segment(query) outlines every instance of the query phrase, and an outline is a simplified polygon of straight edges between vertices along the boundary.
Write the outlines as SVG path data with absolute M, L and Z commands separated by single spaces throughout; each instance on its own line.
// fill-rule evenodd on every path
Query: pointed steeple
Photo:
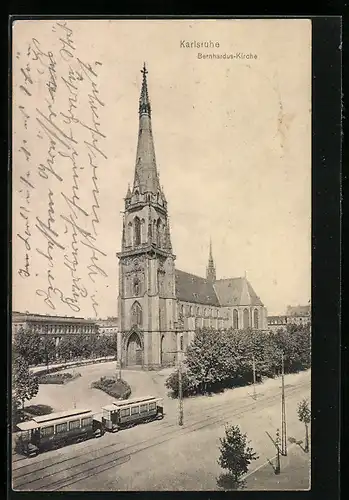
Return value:
M 153 139 L 151 121 L 151 107 L 148 93 L 147 82 L 147 74 L 148 72 L 144 63 L 143 69 L 141 71 L 143 75 L 142 85 L 139 102 L 139 127 L 137 151 L 133 192 L 138 189 L 141 194 L 148 192 L 156 195 L 160 188 L 156 162 L 154 143 Z
M 131 197 L 131 195 L 130 184 L 128 184 L 127 194 L 126 195 L 126 199 L 132 198 Z
M 140 117 L 143 113 L 149 114 L 147 115 L 151 116 L 151 107 L 149 97 L 148 95 L 147 80 L 146 76 L 148 72 L 146 68 L 146 65 L 144 61 L 143 70 L 142 68 L 141 72 L 143 75 L 142 85 L 140 97 L 139 102 L 139 113 Z
M 210 237 L 209 255 L 208 264 L 206 272 L 206 276 L 207 280 L 212 281 L 212 282 L 216 281 L 216 272 L 213 259 L 212 252 L 212 241 Z

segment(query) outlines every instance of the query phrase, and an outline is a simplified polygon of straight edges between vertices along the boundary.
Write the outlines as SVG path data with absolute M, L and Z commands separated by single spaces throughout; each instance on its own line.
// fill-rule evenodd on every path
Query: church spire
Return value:
M 208 264 L 206 272 L 206 276 L 207 280 L 214 282 L 216 279 L 216 272 L 213 258 L 212 253 L 212 241 L 210 237 L 209 255 Z
M 137 151 L 135 174 L 134 181 L 133 192 L 137 191 L 142 194 L 149 193 L 157 195 L 160 189 L 158 174 L 157 170 L 154 144 L 152 132 L 151 119 L 151 107 L 148 93 L 147 80 L 147 76 L 148 72 L 145 63 L 141 72 L 143 76 L 142 85 L 139 102 L 139 127 Z

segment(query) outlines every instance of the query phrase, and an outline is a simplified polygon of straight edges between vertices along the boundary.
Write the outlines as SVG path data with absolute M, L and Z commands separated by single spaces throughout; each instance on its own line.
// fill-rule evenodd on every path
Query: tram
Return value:
M 35 417 L 31 420 L 17 424 L 19 431 L 15 449 L 19 453 L 31 457 L 35 456 L 44 451 L 83 441 L 87 439 L 101 437 L 106 432 L 116 432 L 121 429 L 163 418 L 164 414 L 162 399 L 150 396 L 115 402 L 102 408 L 102 413 L 97 413 L 87 409 L 76 409 Z
M 159 420 L 164 417 L 163 404 L 163 399 L 150 396 L 146 397 L 140 398 L 134 398 L 130 400 L 120 401 L 113 403 L 102 408 L 102 421 L 103 429 L 109 432 L 116 432 L 122 429 L 134 426 L 140 423 L 145 423 L 154 420 Z
M 96 414 L 89 409 L 76 409 L 67 411 L 54 413 L 48 415 L 35 417 L 29 421 L 17 424 L 17 426 L 20 432 L 16 444 L 16 451 L 30 457 L 38 455 L 41 452 L 50 449 L 55 449 L 74 442 L 79 442 L 91 438 L 98 438 L 104 434 L 103 426 L 101 421 Z

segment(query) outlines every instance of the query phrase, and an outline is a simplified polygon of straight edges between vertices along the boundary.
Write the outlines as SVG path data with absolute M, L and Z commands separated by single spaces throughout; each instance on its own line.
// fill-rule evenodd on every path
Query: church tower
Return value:
M 166 199 L 159 182 L 151 122 L 151 106 L 148 93 L 147 80 L 147 70 L 144 63 L 142 84 L 139 102 L 139 122 L 138 141 L 133 184 L 132 189 L 129 185 L 126 193 L 121 248 L 121 252 L 117 254 L 119 261 L 119 338 L 118 345 L 119 359 L 123 366 L 141 365 L 146 369 L 172 364 L 176 347 L 175 324 L 176 307 L 174 255 L 172 249 Z
M 212 254 L 212 242 L 210 238 L 209 254 L 208 267 L 207 265 L 206 272 L 206 277 L 207 281 L 209 281 L 213 283 L 216 281 L 216 272 Z

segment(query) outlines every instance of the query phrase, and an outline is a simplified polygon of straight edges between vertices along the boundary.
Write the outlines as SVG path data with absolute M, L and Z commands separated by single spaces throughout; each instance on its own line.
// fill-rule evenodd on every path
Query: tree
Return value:
M 39 334 L 31 329 L 25 328 L 20 328 L 16 334 L 14 340 L 13 348 L 15 352 L 28 362 L 29 365 L 38 365 L 41 361 L 40 349 L 41 347 L 41 339 Z
M 205 392 L 209 389 L 211 385 L 222 380 L 227 377 L 227 363 L 229 363 L 230 354 L 227 344 L 223 335 L 212 329 L 202 329 L 195 332 L 194 340 L 188 347 L 186 353 L 186 358 L 185 362 L 191 375 L 193 386 L 198 387 L 201 392 Z
M 13 357 L 13 399 L 16 406 L 16 402 L 20 402 L 23 410 L 24 406 L 24 402 L 31 399 L 37 395 L 39 388 L 38 379 L 34 375 L 30 374 L 28 362 L 21 356 L 16 353 Z
M 221 467 L 228 470 L 233 480 L 233 484 L 238 485 L 241 479 L 242 475 L 246 473 L 251 462 L 259 458 L 257 455 L 249 445 L 246 434 L 242 434 L 239 426 L 230 426 L 226 425 L 225 430 L 225 437 L 220 439 L 221 446 L 220 449 L 220 456 L 218 462 Z
M 305 424 L 305 444 L 304 451 L 307 452 L 309 451 L 309 440 L 308 425 L 310 424 L 311 418 L 311 411 L 309 405 L 309 403 L 307 399 L 303 399 L 298 405 L 298 415 L 299 421 Z
M 49 361 L 55 359 L 56 353 L 56 347 L 54 339 L 51 335 L 47 334 L 44 334 L 40 339 L 39 352 L 38 350 L 40 361 L 40 362 L 44 362 L 47 366 L 48 368 L 49 362 Z

